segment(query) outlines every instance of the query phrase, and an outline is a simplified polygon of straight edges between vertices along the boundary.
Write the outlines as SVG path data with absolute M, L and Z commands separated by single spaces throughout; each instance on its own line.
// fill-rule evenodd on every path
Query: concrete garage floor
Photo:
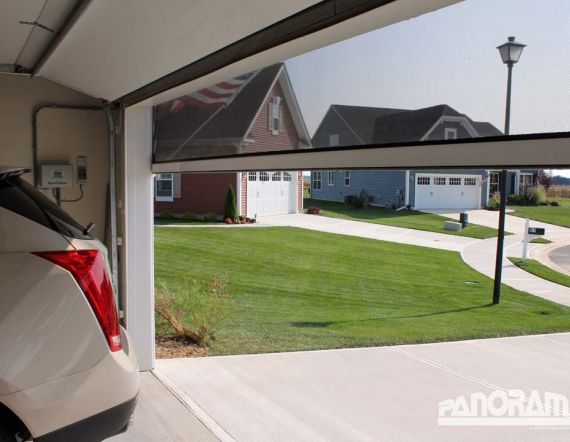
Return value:
M 107 439 L 111 442 L 181 442 L 186 441 L 209 442 L 218 440 L 198 419 L 195 415 L 162 384 L 158 381 L 154 375 L 148 372 L 141 374 L 141 383 L 138 403 L 133 420 L 126 433 Z
M 468 427 L 438 427 L 438 402 L 477 392 L 490 393 L 496 389 L 550 392 L 570 396 L 570 333 L 558 334 L 406 346 L 183 359 L 157 360 L 157 373 L 195 412 L 207 417 L 208 424 L 221 440 L 319 441 L 417 440 L 440 441 L 475 441 L 490 440 L 513 441 L 570 441 L 570 418 L 567 413 L 568 426 L 545 428 L 513 426 L 507 427 L 474 426 Z M 188 434 L 188 440 L 201 440 L 202 433 Z

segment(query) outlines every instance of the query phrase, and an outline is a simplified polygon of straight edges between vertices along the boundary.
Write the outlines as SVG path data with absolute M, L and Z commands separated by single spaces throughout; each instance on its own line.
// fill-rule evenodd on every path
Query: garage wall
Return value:
M 103 112 L 43 109 L 38 116 L 38 150 L 40 163 L 55 163 L 72 164 L 75 172 L 76 156 L 81 155 L 87 156 L 88 180 L 84 188 L 84 198 L 79 202 L 61 204 L 65 209 L 82 224 L 92 221 L 96 224 L 94 234 L 103 240 L 104 235 L 106 200 L 108 177 L 108 136 L 106 120 Z M 0 74 L 0 164 L 28 167 L 32 167 L 32 110 L 37 104 L 52 103 L 74 105 L 96 105 L 100 103 L 95 99 L 45 79 L 5 74 Z M 73 187 L 62 190 L 62 199 L 75 199 L 79 194 L 79 187 L 75 182 Z M 27 179 L 32 180 L 31 174 L 26 174 Z

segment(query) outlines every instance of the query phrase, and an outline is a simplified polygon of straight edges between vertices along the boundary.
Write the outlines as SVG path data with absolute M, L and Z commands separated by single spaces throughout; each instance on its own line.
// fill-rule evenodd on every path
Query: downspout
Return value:
M 39 184 L 38 140 L 38 132 L 37 121 L 39 112 L 45 109 L 60 109 L 75 110 L 98 111 L 104 111 L 107 117 L 107 121 L 109 134 L 109 171 L 110 215 L 111 245 L 111 265 L 112 281 L 115 291 L 117 297 L 119 310 L 122 311 L 121 298 L 119 295 L 118 276 L 117 239 L 116 196 L 116 152 L 115 125 L 111 108 L 109 105 L 101 106 L 88 106 L 70 105 L 51 103 L 46 103 L 35 106 L 32 112 L 32 164 L 33 184 L 37 188 Z
M 405 175 L 405 207 L 407 207 L 411 204 L 409 202 L 410 192 L 410 171 L 408 170 L 406 170 Z

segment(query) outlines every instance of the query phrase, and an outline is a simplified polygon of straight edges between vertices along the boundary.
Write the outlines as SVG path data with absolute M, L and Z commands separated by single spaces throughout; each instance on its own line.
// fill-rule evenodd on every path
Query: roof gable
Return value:
M 293 117 L 296 129 L 304 143 L 309 144 L 310 140 L 283 62 L 259 70 L 227 106 L 218 110 L 189 105 L 177 112 L 172 113 L 162 110 L 163 115 L 157 122 L 157 128 L 159 136 L 159 143 L 163 141 L 186 140 L 190 138 L 195 142 L 207 146 L 209 140 L 215 140 L 219 144 L 222 139 L 234 144 L 243 141 L 251 128 L 274 85 L 278 81 L 284 92 L 284 99 Z M 169 102 L 159 106 L 171 106 Z
M 336 104 L 330 106 L 344 121 L 355 134 L 361 140 L 362 144 L 371 144 L 376 120 L 391 115 L 409 111 L 401 109 L 381 108 L 357 106 L 341 105 Z

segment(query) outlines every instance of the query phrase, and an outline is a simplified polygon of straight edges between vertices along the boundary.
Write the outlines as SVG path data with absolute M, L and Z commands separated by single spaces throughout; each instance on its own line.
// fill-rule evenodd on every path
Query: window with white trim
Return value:
M 257 172 L 249 172 L 248 175 L 248 181 L 257 181 Z
M 519 180 L 519 189 L 522 193 L 523 192 L 527 190 L 533 186 L 533 174 L 531 173 L 520 173 Z
M 290 173 L 288 172 L 283 172 L 283 181 L 289 182 L 292 181 L 292 177 Z
M 449 185 L 452 186 L 456 186 L 461 185 L 461 183 L 462 179 L 459 177 L 450 177 L 449 180 Z
M 477 178 L 467 177 L 465 178 L 464 179 L 464 185 L 467 186 L 476 186 L 477 182 Z
M 281 97 L 272 97 L 270 104 L 270 110 L 269 123 L 270 129 L 273 135 L 278 135 L 280 131 L 281 125 L 281 117 L 282 119 L 281 110 Z
M 457 139 L 457 129 L 455 128 L 445 128 L 444 137 L 445 140 L 456 139 Z
M 260 172 L 259 175 L 259 181 L 269 181 L 269 174 L 266 172 Z
M 321 190 L 322 182 L 322 176 L 321 171 L 313 171 L 312 174 L 312 189 L 315 190 Z
M 344 176 L 344 186 L 346 187 L 350 187 L 351 183 L 351 172 L 349 171 L 345 171 Z
M 281 181 L 281 173 L 282 172 L 278 171 L 272 174 L 271 180 L 275 182 L 276 181 Z
M 155 175 L 155 201 L 173 202 L 173 192 L 174 188 L 173 183 L 173 173 L 160 173 Z
M 500 172 L 491 172 L 489 179 L 489 195 L 493 195 L 500 192 Z
M 424 176 L 418 176 L 417 179 L 417 185 L 430 185 L 431 181 L 430 177 Z
M 333 187 L 334 185 L 334 180 L 335 172 L 329 170 L 327 173 L 327 183 L 329 187 Z
M 441 186 L 443 185 L 444 187 L 446 184 L 446 177 L 434 177 L 434 185 Z

